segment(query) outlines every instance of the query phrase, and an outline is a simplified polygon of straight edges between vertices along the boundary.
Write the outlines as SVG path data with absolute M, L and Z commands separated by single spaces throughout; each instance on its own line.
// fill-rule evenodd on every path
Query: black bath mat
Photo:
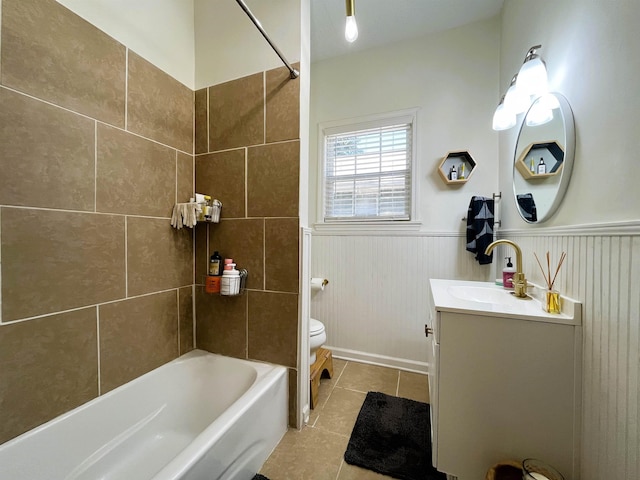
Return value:
M 433 468 L 431 462 L 430 417 L 428 404 L 375 392 L 369 392 L 363 404 L 352 432 L 344 458 L 347 463 L 375 471 L 379 473 L 403 480 L 445 480 L 447 476 Z
M 252 480 L 269 480 L 268 478 L 258 473 L 256 473 Z

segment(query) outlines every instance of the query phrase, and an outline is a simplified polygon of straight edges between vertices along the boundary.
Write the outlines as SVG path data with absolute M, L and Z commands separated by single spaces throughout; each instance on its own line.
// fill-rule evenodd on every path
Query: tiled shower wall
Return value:
M 300 151 L 299 130 L 299 80 L 291 80 L 287 69 L 282 67 L 195 91 L 195 146 L 196 192 L 213 195 L 223 203 L 221 223 L 196 228 L 196 346 L 200 348 L 225 355 L 271 362 L 289 367 L 290 423 L 295 426 L 297 368 L 299 277 L 299 194 Z M 209 256 L 216 250 L 224 257 L 234 259 L 238 267 L 248 269 L 247 293 L 236 297 L 224 297 L 203 293 Z
M 0 337 L 0 443 L 131 380 L 193 348 L 192 296 L 193 272 L 193 243 L 191 230 L 174 231 L 170 226 L 171 208 L 175 201 L 188 199 L 193 191 L 193 92 L 53 0 L 2 0 L 0 75 L 0 224 L 1 298 Z

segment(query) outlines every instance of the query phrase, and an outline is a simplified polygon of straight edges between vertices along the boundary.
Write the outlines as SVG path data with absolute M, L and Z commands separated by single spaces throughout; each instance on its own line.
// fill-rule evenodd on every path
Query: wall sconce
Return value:
M 538 45 L 530 48 L 526 55 L 523 63 L 518 74 L 517 87 L 530 96 L 534 95 L 538 96 L 548 92 L 548 83 L 547 72 L 545 64 L 541 58 L 536 52 L 542 45 Z
M 514 76 L 506 93 L 502 98 L 493 116 L 493 129 L 497 131 L 504 130 L 511 128 L 516 125 L 516 116 L 527 111 L 530 107 L 533 99 L 548 93 L 548 83 L 546 67 L 544 61 L 536 52 L 542 45 L 537 45 L 529 49 L 518 73 Z M 553 118 L 551 111 L 554 107 L 543 102 L 539 102 L 535 116 L 536 125 L 540 125 L 549 121 Z
M 493 129 L 497 131 L 506 130 L 515 126 L 516 122 L 516 114 L 510 110 L 505 107 L 505 96 L 503 95 L 499 104 L 495 111 L 493 118 Z
M 536 126 L 545 124 L 553 119 L 553 110 L 561 107 L 560 104 L 556 96 L 552 94 L 546 93 L 539 97 L 529 111 L 526 117 L 526 125 L 531 126 Z
M 355 17 L 355 0 L 346 0 L 346 14 L 345 37 L 346 40 L 351 43 L 355 41 L 358 37 L 358 29 Z
M 517 80 L 519 74 L 515 74 L 504 98 L 505 107 L 511 111 L 516 115 L 526 112 L 530 105 L 531 101 L 530 95 L 518 86 Z

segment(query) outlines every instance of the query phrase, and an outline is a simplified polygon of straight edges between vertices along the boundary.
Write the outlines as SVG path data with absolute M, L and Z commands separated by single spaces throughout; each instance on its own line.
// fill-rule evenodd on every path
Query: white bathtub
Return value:
M 0 478 L 10 480 L 164 480 L 174 479 L 197 480 L 227 479 L 250 480 L 259 469 L 285 433 L 287 426 L 287 368 L 230 358 L 195 350 L 0 446 Z

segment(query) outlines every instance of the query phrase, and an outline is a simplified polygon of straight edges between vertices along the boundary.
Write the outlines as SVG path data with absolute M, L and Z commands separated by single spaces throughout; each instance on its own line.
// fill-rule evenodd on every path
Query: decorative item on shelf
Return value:
M 456 165 L 452 165 L 450 169 L 449 175 L 449 179 L 453 181 L 458 180 Z
M 522 152 L 519 157 L 515 162 L 515 168 L 526 181 L 539 181 L 547 178 L 556 176 L 562 171 L 565 153 L 563 147 L 556 141 L 543 141 L 529 144 Z M 544 172 L 541 168 L 541 163 L 544 167 Z
M 472 156 L 466 151 L 458 151 L 456 152 L 449 152 L 442 159 L 438 167 L 438 172 L 445 183 L 449 185 L 460 184 L 466 183 L 466 182 L 471 176 L 476 167 L 476 163 Z
M 551 267 L 550 254 L 547 250 L 546 256 L 547 262 L 547 269 L 546 273 L 536 253 L 534 255 L 543 275 L 547 286 L 543 303 L 543 308 L 547 313 L 561 314 L 561 301 L 559 292 L 553 288 L 558 274 L 567 255 L 563 251 L 555 271 L 555 274 L 551 278 Z

